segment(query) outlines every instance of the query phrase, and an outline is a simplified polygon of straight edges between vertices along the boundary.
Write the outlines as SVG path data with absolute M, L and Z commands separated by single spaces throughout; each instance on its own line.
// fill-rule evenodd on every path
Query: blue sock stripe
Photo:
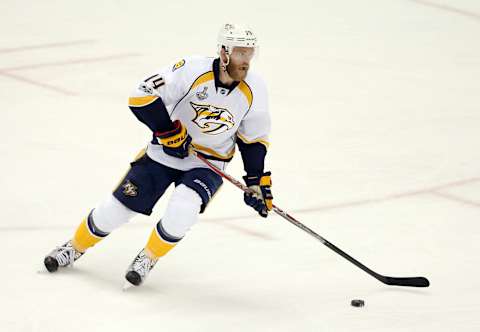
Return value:
M 173 243 L 179 242 L 182 238 L 175 237 L 171 235 L 168 234 L 164 229 L 161 223 L 161 219 L 157 224 L 156 226 L 158 234 L 159 234 L 162 239 L 168 242 Z
M 93 219 L 93 209 L 89 214 L 87 220 L 87 225 L 90 231 L 95 235 L 99 237 L 105 237 L 110 234 L 105 232 L 104 232 L 98 229 L 95 225 Z

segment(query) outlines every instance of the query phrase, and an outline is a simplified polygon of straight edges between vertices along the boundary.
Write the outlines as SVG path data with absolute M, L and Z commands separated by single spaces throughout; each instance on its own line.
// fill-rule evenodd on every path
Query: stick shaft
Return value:
M 330 249 L 381 282 L 388 285 L 404 286 L 419 287 L 428 287 L 429 283 L 428 279 L 421 277 L 408 277 L 404 278 L 384 276 L 372 270 L 327 240 L 280 208 L 273 204 L 273 211 L 285 219 L 289 222 L 307 233 L 318 240 Z M 231 176 L 219 169 L 202 156 L 197 153 L 197 157 L 201 160 L 213 171 L 220 176 L 224 178 L 240 189 L 245 192 L 252 192 L 249 188 Z

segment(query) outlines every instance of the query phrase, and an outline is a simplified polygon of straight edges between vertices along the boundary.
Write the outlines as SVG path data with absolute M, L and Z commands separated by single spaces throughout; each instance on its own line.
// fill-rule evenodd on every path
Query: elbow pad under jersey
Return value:
M 147 97 L 131 97 L 129 101 L 129 107 L 138 120 L 145 124 L 153 132 L 165 132 L 171 130 L 173 127 L 173 123 L 170 118 L 167 110 L 161 98 L 157 96 L 149 96 Z M 145 100 L 146 98 L 151 100 Z

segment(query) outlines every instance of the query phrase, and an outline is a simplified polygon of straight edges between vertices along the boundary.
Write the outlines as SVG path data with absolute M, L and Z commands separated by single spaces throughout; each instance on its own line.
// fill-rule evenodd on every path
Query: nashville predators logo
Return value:
M 192 106 L 196 113 L 195 117 L 192 121 L 201 128 L 203 133 L 214 135 L 222 133 L 232 128 L 235 124 L 233 120 L 233 116 L 227 109 L 223 108 L 219 108 L 212 105 L 197 104 L 190 101 L 191 106 Z
M 134 197 L 138 195 L 138 187 L 136 186 L 128 180 L 127 180 L 123 186 L 121 187 L 125 190 L 123 190 L 123 194 L 127 196 Z

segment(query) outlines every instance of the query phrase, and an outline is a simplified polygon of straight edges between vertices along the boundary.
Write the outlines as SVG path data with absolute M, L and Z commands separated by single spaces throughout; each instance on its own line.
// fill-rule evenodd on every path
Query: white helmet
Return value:
M 219 55 L 222 47 L 225 47 L 226 52 L 230 55 L 234 47 L 247 47 L 258 48 L 257 38 L 250 28 L 239 25 L 227 23 L 223 25 L 219 32 L 217 40 L 217 49 Z

